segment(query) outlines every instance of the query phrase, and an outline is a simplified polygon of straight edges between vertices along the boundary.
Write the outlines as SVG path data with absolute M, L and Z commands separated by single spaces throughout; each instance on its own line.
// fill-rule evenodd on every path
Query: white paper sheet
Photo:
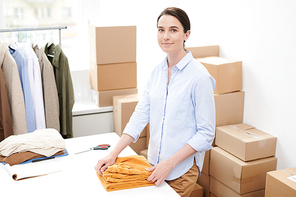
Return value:
M 18 180 L 40 176 L 46 175 L 48 174 L 62 171 L 62 165 L 60 165 L 59 158 L 55 158 L 53 159 L 36 162 L 24 164 L 17 165 L 11 166 L 9 164 L 5 164 L 5 168 L 11 178 L 17 181 Z

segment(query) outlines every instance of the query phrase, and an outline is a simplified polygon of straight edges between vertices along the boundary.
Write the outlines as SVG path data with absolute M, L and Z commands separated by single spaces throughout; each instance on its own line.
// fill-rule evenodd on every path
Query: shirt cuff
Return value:
M 138 139 L 140 135 L 137 131 L 137 130 L 132 124 L 128 123 L 127 124 L 123 132 L 125 134 L 127 134 L 134 138 L 133 143 L 135 143 Z
M 188 144 L 194 149 L 198 152 L 208 151 L 208 150 L 212 149 L 212 147 L 211 143 L 207 142 L 209 141 L 207 137 L 206 139 L 203 135 L 198 135 L 198 134 L 194 136 L 186 143 Z M 212 139 L 211 142 L 213 141 Z

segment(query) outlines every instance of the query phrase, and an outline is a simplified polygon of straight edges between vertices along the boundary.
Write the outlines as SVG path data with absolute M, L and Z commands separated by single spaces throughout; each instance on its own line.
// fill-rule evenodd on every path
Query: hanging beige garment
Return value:
M 43 94 L 45 113 L 46 124 L 46 128 L 53 128 L 60 132 L 59 111 L 59 104 L 58 95 L 53 68 L 46 56 L 43 47 L 41 50 L 37 45 L 33 48 L 36 55 L 39 60 L 40 69 L 41 73 L 43 90 Z
M 8 98 L 10 110 L 12 118 L 13 130 L 13 134 L 17 135 L 18 134 L 22 134 L 27 133 L 27 129 L 26 116 L 24 98 L 22 89 L 19 75 L 17 65 L 14 59 L 11 55 L 9 51 L 8 46 L 6 43 L 2 43 L 0 47 L 0 67 L 1 67 L 4 74 L 7 87 Z
M 13 134 L 13 130 L 11 116 L 7 95 L 7 89 L 4 75 L 2 70 L 0 68 L 0 141 L 1 141 L 5 138 Z

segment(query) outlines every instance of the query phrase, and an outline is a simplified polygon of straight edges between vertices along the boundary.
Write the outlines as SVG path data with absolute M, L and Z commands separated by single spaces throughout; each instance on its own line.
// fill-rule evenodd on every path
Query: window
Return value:
M 17 19 L 21 19 L 23 16 L 23 9 L 21 8 L 14 8 L 14 17 Z
M 48 7 L 35 7 L 34 9 L 35 17 L 38 19 L 42 19 L 51 18 L 51 9 Z
M 89 48 L 88 25 L 93 24 L 97 26 L 122 26 L 137 25 L 137 62 L 138 82 L 139 94 L 147 81 L 147 75 L 165 56 L 159 48 L 156 39 L 156 21 L 157 17 L 164 8 L 170 6 L 178 6 L 178 0 L 151 0 L 147 1 L 129 0 L 35 0 L 2 0 L 3 4 L 3 12 L 6 26 L 4 28 L 9 28 L 54 26 L 63 25 L 68 27 L 62 31 L 61 39 L 62 49 L 68 58 L 71 71 L 89 70 L 89 60 L 90 62 Z M 38 39 L 38 45 L 44 46 L 52 35 L 58 45 L 59 35 L 59 30 L 50 31 L 12 32 L 7 32 L 5 37 L 20 41 L 27 36 L 33 42 Z
M 79 0 L 61 0 L 57 1 L 51 0 L 3 0 L 3 6 L 5 22 L 7 29 L 11 28 L 42 27 L 63 26 L 67 26 L 67 29 L 61 31 L 61 41 L 62 47 L 69 60 L 71 69 L 81 69 L 76 66 L 77 53 L 75 53 L 75 48 L 82 48 L 77 46 L 81 42 L 76 42 L 79 37 L 77 30 L 79 30 L 77 18 L 78 4 Z M 14 32 L 6 32 L 6 38 L 11 38 L 16 41 L 21 42 L 26 36 L 33 42 L 37 42 L 42 48 L 48 42 L 50 37 L 54 37 L 55 41 L 55 45 L 59 43 L 59 30 L 47 30 L 42 31 Z
M 63 18 L 70 18 L 71 16 L 71 8 L 69 7 L 63 7 Z

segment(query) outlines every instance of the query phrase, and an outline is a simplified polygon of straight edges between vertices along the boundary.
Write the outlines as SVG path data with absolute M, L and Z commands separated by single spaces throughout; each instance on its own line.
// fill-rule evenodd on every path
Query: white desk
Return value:
M 166 183 L 164 183 L 159 186 L 152 186 L 130 189 L 108 192 L 104 189 L 95 172 L 94 167 L 99 159 L 107 155 L 112 149 L 120 138 L 114 133 L 103 134 L 66 139 L 66 147 L 69 153 L 69 155 L 65 157 L 55 158 L 50 162 L 59 162 L 62 167 L 62 171 L 44 176 L 17 181 L 14 181 L 5 170 L 4 165 L 0 164 L 0 196 L 6 197 L 34 197 L 53 196 L 74 197 L 78 196 L 85 197 L 91 196 L 106 197 L 110 196 L 131 197 L 171 197 L 180 196 Z M 74 155 L 75 152 L 78 152 L 103 143 L 107 143 L 111 145 L 110 150 L 99 150 L 91 151 L 80 154 Z M 136 154 L 129 146 L 118 156 L 126 156 Z

